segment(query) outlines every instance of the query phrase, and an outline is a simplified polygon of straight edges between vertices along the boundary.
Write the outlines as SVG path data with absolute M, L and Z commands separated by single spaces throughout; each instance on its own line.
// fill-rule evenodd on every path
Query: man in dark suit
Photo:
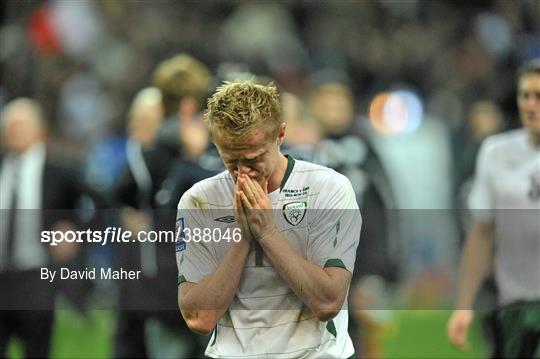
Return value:
M 26 357 L 48 357 L 54 316 L 54 305 L 55 285 L 47 280 L 40 280 L 40 268 L 51 268 L 56 265 L 75 267 L 80 264 L 81 247 L 74 243 L 62 243 L 57 246 L 50 246 L 40 241 L 41 231 L 45 229 L 54 230 L 64 230 L 73 229 L 75 221 L 74 210 L 81 195 L 85 190 L 76 171 L 64 161 L 56 160 L 47 152 L 45 141 L 45 124 L 39 104 L 31 99 L 19 98 L 5 105 L 1 115 L 2 141 L 3 152 L 0 156 L 0 285 L 2 293 L 0 297 L 0 355 L 5 357 L 9 341 L 12 336 L 17 336 L 23 345 Z

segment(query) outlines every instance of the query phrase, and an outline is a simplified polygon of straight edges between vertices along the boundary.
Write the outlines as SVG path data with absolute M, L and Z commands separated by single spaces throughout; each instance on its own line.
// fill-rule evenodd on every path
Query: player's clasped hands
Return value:
M 260 240 L 267 237 L 276 230 L 276 228 L 272 213 L 272 204 L 268 196 L 267 187 L 267 181 L 264 182 L 262 186 L 257 182 L 244 174 L 239 174 L 237 182 L 237 186 L 235 194 L 235 208 L 242 210 L 237 212 L 238 222 L 241 227 L 243 232 L 246 228 L 256 240 Z

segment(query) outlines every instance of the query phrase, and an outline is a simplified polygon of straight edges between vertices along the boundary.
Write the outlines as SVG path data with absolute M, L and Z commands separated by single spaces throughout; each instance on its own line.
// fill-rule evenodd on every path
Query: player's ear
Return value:
M 278 136 L 277 141 L 278 139 L 278 145 L 280 145 L 283 143 L 285 135 L 286 129 L 286 123 L 281 123 L 280 128 L 279 126 Z

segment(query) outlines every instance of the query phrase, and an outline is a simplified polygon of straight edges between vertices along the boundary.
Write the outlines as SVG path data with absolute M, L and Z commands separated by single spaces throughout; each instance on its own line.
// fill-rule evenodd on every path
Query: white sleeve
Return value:
M 474 218 L 486 221 L 491 222 L 493 218 L 493 211 L 495 207 L 495 200 L 493 190 L 493 182 L 492 169 L 493 159 L 491 155 L 492 152 L 489 139 L 487 139 L 481 145 L 477 159 L 475 172 L 472 189 L 468 197 L 468 206 L 471 211 Z
M 317 204 L 313 218 L 310 222 L 307 259 L 322 267 L 341 267 L 353 273 L 356 256 L 356 251 L 359 243 L 362 220 L 354 191 L 350 182 L 346 177 L 339 175 L 338 179 L 328 183 L 321 192 L 327 191 L 328 196 L 325 196 L 324 202 Z
M 211 243 L 197 242 L 193 241 L 194 237 L 194 231 L 197 229 L 202 231 L 205 227 L 205 221 L 202 209 L 197 209 L 193 204 L 192 190 L 190 190 L 183 195 L 178 206 L 176 222 L 176 258 L 178 270 L 178 284 L 185 282 L 190 282 L 197 283 L 207 275 L 213 272 L 217 267 L 216 259 L 214 253 Z

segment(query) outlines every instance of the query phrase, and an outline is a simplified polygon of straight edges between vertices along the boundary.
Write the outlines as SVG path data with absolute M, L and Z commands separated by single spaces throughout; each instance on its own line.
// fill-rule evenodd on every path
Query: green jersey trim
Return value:
M 178 285 L 183 284 L 181 283 L 187 282 L 187 281 L 184 275 L 179 275 L 178 280 Z
M 288 155 L 284 155 L 286 156 L 288 161 L 287 163 L 287 167 L 283 178 L 280 185 L 280 192 L 281 192 L 285 185 L 289 177 L 292 172 L 295 163 L 295 159 L 292 156 Z
M 217 327 L 218 329 L 217 325 L 215 328 L 214 326 L 214 337 L 212 343 L 211 342 L 210 346 L 216 345 L 215 344 L 217 340 L 218 331 Z
M 331 320 L 327 322 L 326 328 L 336 339 L 337 337 L 337 330 L 333 321 L 334 320 Z

